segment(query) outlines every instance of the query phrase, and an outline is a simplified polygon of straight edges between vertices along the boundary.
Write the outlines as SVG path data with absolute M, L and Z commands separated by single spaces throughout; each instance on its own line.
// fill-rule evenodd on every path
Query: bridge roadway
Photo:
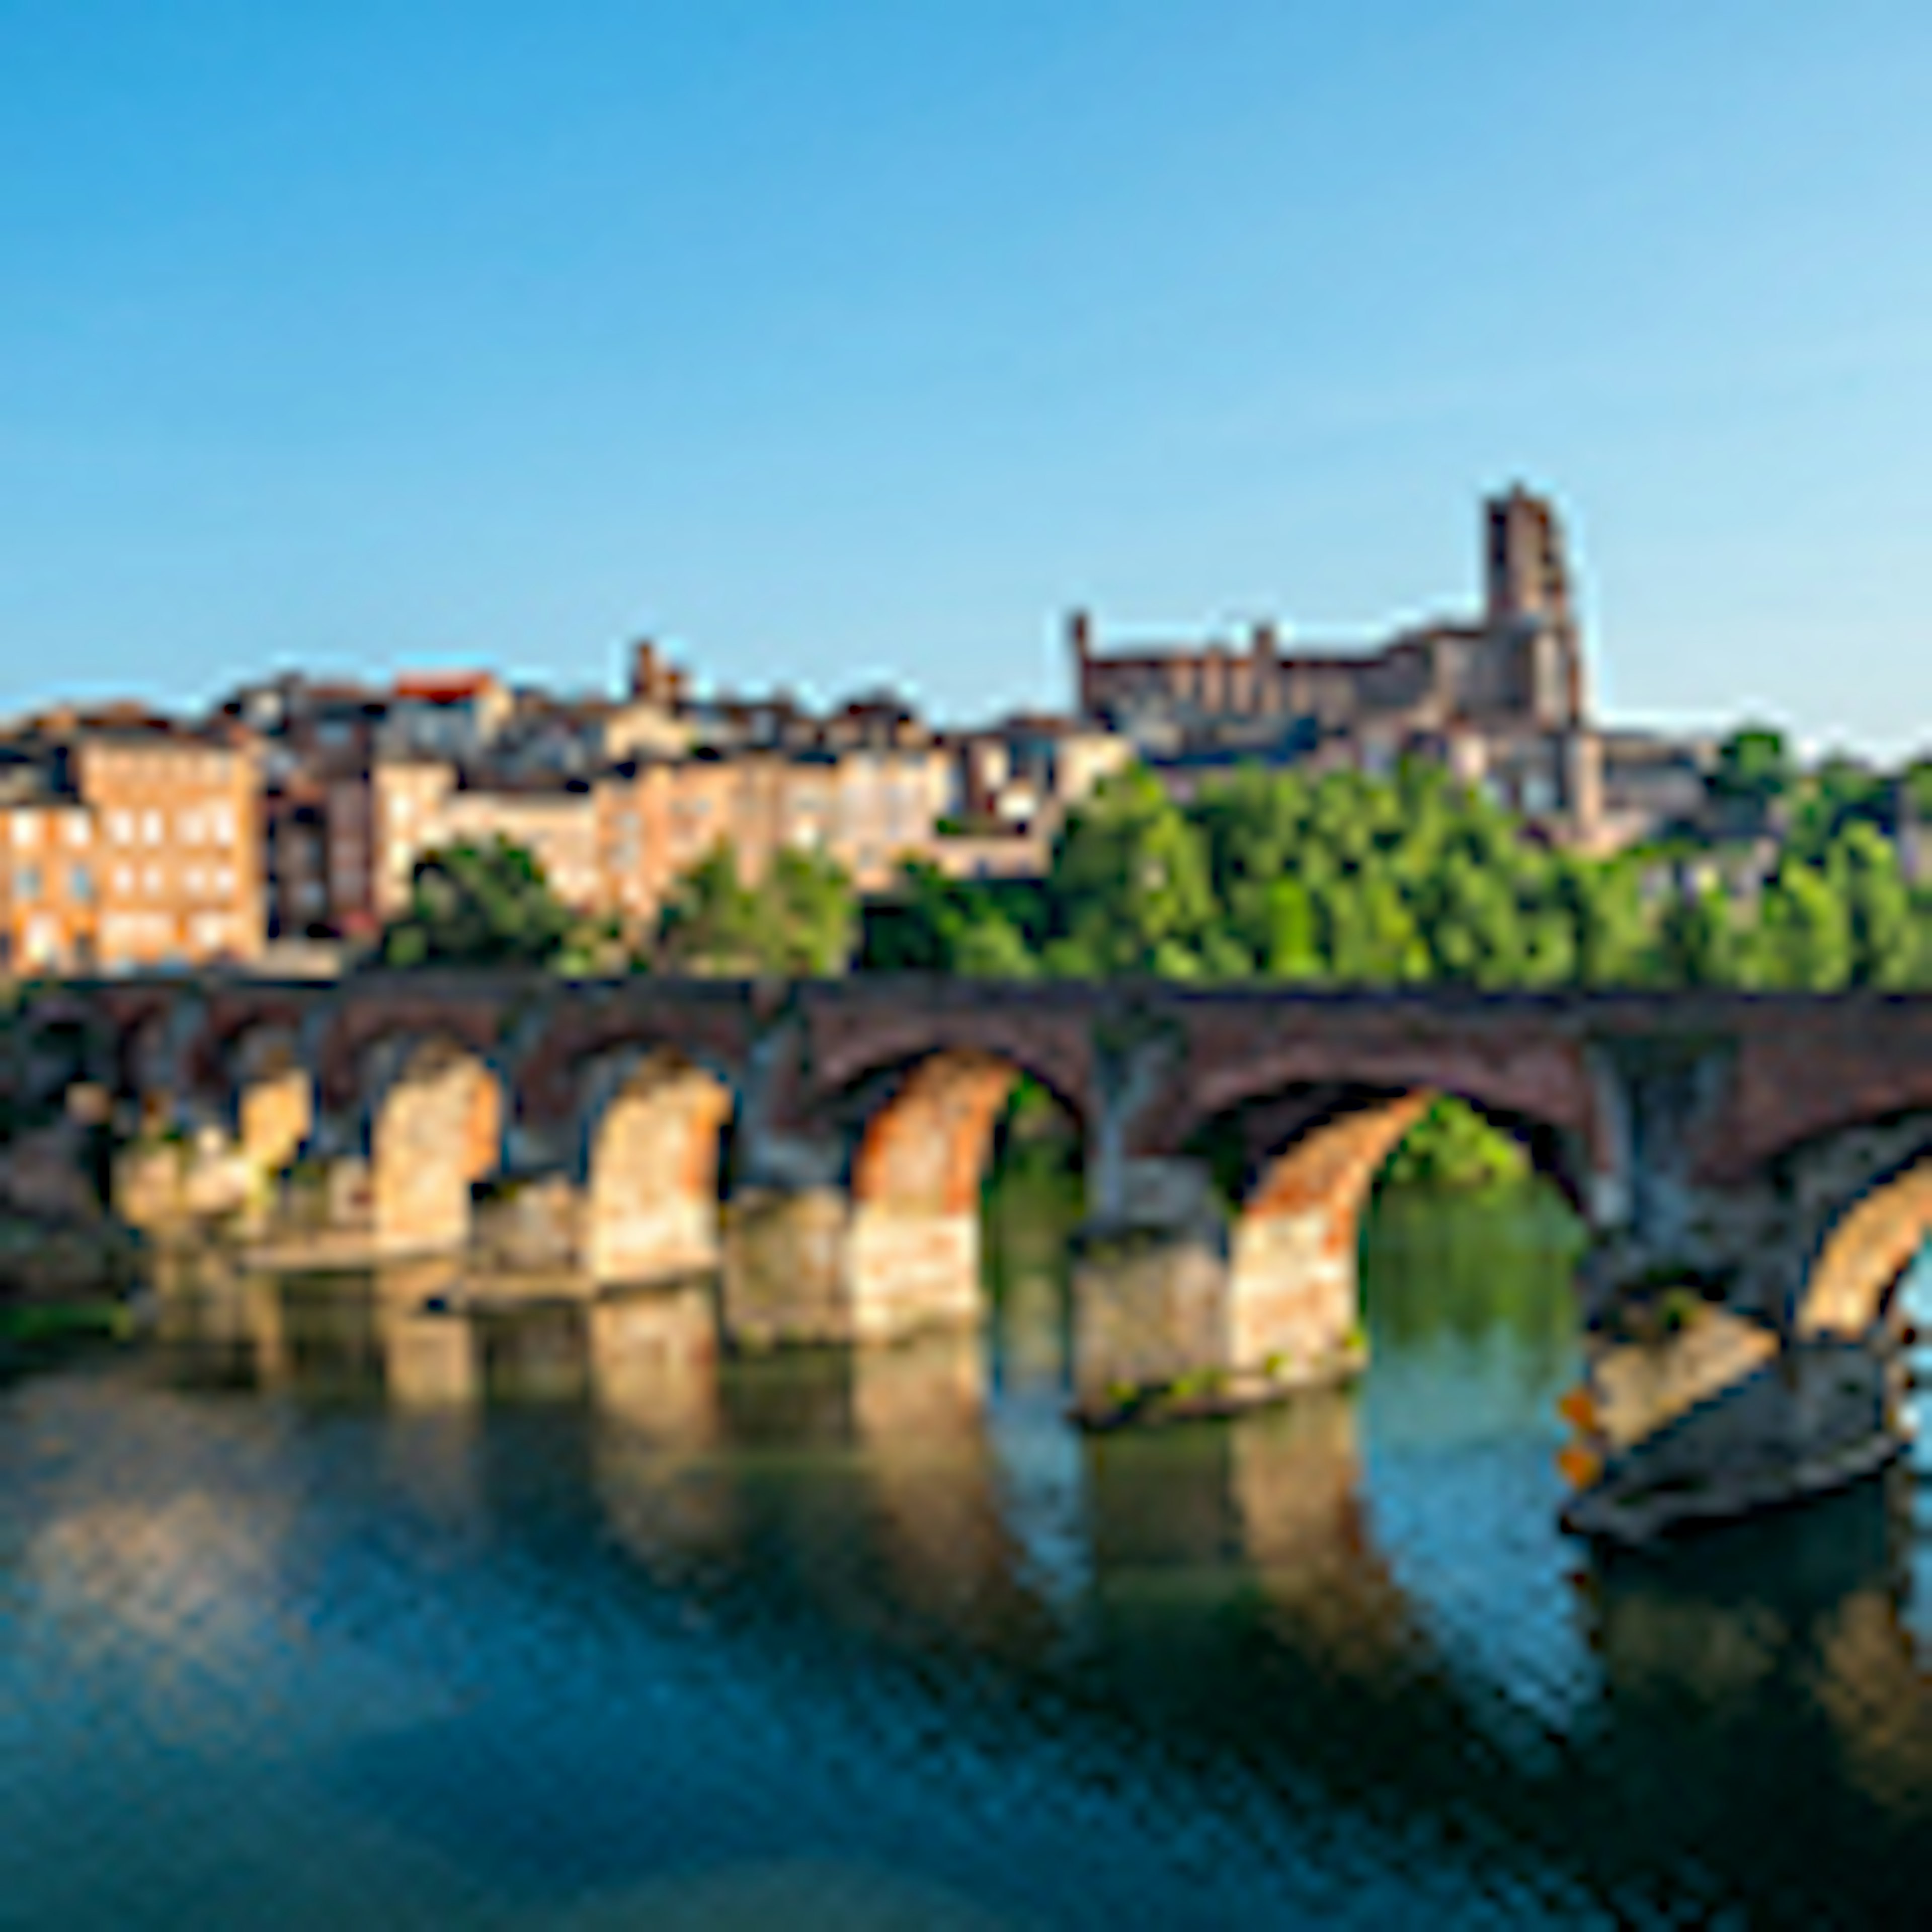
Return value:
M 790 984 L 420 972 L 296 983 L 213 976 L 80 982 L 31 990 L 15 1024 L 28 1065 L 110 1100 L 125 1132 L 114 1187 L 119 1213 L 158 1232 L 218 1220 L 252 1240 L 360 1260 L 478 1250 L 502 1264 L 562 1268 L 590 1288 L 718 1274 L 721 1328 L 732 1342 L 881 1341 L 977 1316 L 979 1186 L 1013 1082 L 1028 1075 L 1058 1097 L 1082 1136 L 1088 1202 L 1074 1268 L 1076 1404 L 1098 1417 L 1163 1394 L 1226 1405 L 1264 1398 L 1360 1366 L 1356 1234 L 1376 1173 L 1432 1094 L 1454 1093 L 1515 1131 L 1587 1220 L 1593 1243 L 1581 1274 L 1590 1359 L 1566 1460 L 1579 1526 L 1631 1535 L 1838 1485 L 1900 1447 L 1896 1286 L 1932 1226 L 1932 998 L 1905 996 L 1333 992 L 1134 982 L 995 982 L 891 976 Z

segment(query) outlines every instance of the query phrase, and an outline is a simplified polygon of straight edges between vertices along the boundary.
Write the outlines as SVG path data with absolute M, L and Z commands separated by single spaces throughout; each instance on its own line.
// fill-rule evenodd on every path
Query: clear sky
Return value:
M 1890 753 L 1932 737 L 1932 8 L 1870 0 L 1627 0 L 1596 6 L 1448 0 L 0 0 L 0 709 L 70 691 L 194 701 L 280 664 L 347 670 L 476 660 L 574 686 L 610 685 L 628 637 L 658 634 L 712 681 L 829 695 L 891 677 L 948 716 L 1066 699 L 1062 614 L 1090 604 L 1104 642 L 1272 614 L 1309 640 L 1366 639 L 1398 619 L 1476 600 L 1479 496 L 1516 476 L 1556 493 L 1576 545 L 1600 708 L 1612 718 L 1690 723 L 1766 714 L 1804 738 Z

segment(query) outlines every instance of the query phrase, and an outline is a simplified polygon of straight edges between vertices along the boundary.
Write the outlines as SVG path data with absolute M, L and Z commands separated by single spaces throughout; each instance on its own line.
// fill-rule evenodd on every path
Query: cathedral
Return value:
M 1589 842 L 1596 818 L 1598 746 L 1587 716 L 1582 652 L 1561 526 L 1550 502 L 1516 485 L 1484 506 L 1484 604 L 1478 618 L 1426 622 L 1370 651 L 1283 650 L 1274 626 L 1258 623 L 1240 641 L 1215 638 L 1172 647 L 1101 651 L 1087 613 L 1075 612 L 1067 626 L 1081 715 L 1132 737 L 1150 763 L 1185 788 L 1188 774 L 1249 757 L 1383 771 L 1405 754 L 1433 758 L 1569 839 Z

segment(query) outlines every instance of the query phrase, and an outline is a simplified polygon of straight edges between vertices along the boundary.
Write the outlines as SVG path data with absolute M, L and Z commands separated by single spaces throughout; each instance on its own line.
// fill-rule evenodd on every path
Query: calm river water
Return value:
M 667 1303 L 490 1318 L 470 1401 L 441 1330 L 386 1327 L 380 1290 L 295 1282 L 229 1297 L 221 1346 L 157 1348 L 45 1372 L 0 1394 L 0 1923 L 30 1927 L 992 1927 L 1924 1923 L 1932 1918 L 1932 1530 L 1912 1469 L 1824 1505 L 1610 1568 L 1558 1533 L 1554 1399 L 1576 1372 L 1563 1232 L 1538 1204 L 1386 1202 L 1370 1234 L 1367 1299 L 1374 1366 L 1358 1391 L 1240 1420 L 1084 1438 L 1062 1421 L 1062 1317 L 1052 1240 L 1021 1216 L 1000 1223 L 988 1345 L 680 1366 L 686 1314 Z

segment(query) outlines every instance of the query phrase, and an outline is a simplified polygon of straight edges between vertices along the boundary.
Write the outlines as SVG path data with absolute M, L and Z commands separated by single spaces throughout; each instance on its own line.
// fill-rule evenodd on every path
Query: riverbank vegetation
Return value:
M 0 1294 L 0 1382 L 67 1358 L 82 1350 L 126 1340 L 133 1332 L 133 1316 L 125 1300 L 104 1296 L 76 1296 L 56 1300 L 13 1299 Z

